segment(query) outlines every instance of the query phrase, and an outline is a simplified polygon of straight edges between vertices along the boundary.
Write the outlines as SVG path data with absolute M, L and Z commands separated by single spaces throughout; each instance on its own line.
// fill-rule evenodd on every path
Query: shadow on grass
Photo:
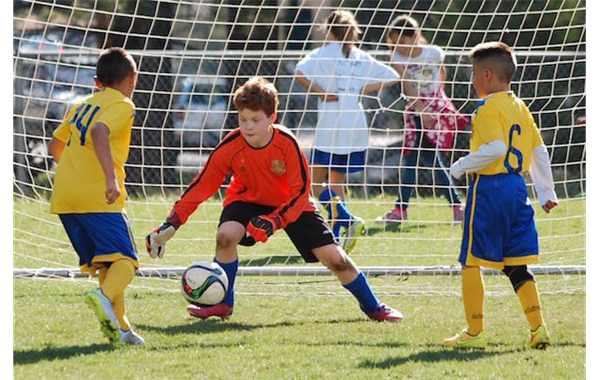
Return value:
M 366 360 L 359 364 L 359 368 L 375 368 L 386 369 L 403 365 L 408 362 L 430 363 L 446 361 L 467 361 L 480 359 L 495 356 L 505 355 L 520 352 L 525 353 L 530 352 L 532 353 L 536 351 L 522 347 L 506 350 L 502 350 L 508 346 L 506 344 L 489 342 L 488 346 L 488 350 L 457 350 L 440 348 L 438 344 L 425 344 L 426 349 L 420 352 L 406 356 L 390 357 L 381 361 Z M 548 350 L 556 349 L 558 347 L 577 347 L 586 348 L 586 343 L 562 342 L 553 342 Z
M 330 325 L 335 324 L 364 322 L 369 320 L 358 318 L 353 318 L 351 319 L 310 320 L 290 321 L 284 321 L 269 323 L 243 323 L 227 321 L 227 322 L 215 319 L 205 320 L 195 320 L 189 324 L 163 327 L 146 325 L 136 325 L 139 329 L 161 333 L 167 335 L 189 334 L 202 333 L 217 333 L 227 331 L 251 331 L 261 329 L 287 327 L 297 327 L 308 324 L 323 324 Z
M 368 236 L 373 236 L 379 233 L 390 232 L 403 232 L 407 233 L 413 230 L 418 229 L 424 229 L 429 226 L 422 224 L 411 224 L 402 226 L 399 224 L 391 224 L 384 227 L 368 227 L 366 234 Z
M 260 266 L 277 265 L 284 264 L 288 265 L 299 264 L 304 264 L 304 260 L 298 255 L 289 256 L 285 255 L 275 255 L 257 259 L 250 259 L 240 260 L 239 266 Z
M 95 344 L 87 346 L 77 346 L 57 347 L 49 346 L 40 349 L 20 350 L 15 350 L 13 353 L 13 365 L 22 365 L 35 363 L 43 361 L 49 361 L 67 359 L 83 355 L 96 354 L 103 351 L 112 351 L 120 349 L 119 347 L 108 344 Z
M 439 349 L 429 349 L 413 354 L 406 356 L 390 357 L 381 361 L 365 360 L 357 366 L 363 368 L 371 368 L 388 369 L 394 367 L 400 366 L 409 362 L 422 363 L 430 363 L 446 361 L 453 362 L 459 361 L 474 360 L 495 356 L 509 354 L 523 350 L 516 349 L 504 351 L 474 350 L 464 351 L 441 348 Z

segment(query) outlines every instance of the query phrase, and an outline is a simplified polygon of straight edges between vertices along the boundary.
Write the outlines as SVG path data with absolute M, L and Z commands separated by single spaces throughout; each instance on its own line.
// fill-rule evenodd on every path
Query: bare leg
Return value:
M 347 255 L 341 247 L 335 244 L 331 244 L 324 246 L 312 249 L 312 251 L 316 258 L 332 272 L 338 277 L 343 286 L 353 281 L 357 278 L 359 271 L 357 267 L 350 257 Z
M 237 252 L 237 245 L 244 236 L 246 231 L 243 225 L 235 221 L 227 221 L 220 226 L 217 232 L 216 239 L 216 246 L 215 251 L 216 259 L 220 262 L 228 263 L 237 260 L 238 257 Z

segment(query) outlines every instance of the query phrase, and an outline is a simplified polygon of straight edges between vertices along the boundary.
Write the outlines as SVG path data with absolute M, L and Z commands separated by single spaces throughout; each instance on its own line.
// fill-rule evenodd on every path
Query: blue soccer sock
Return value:
M 340 235 L 341 227 L 348 227 L 353 216 L 348 210 L 344 201 L 341 200 L 337 193 L 329 188 L 326 188 L 319 196 L 319 201 L 325 208 L 328 214 L 328 219 L 335 222 L 332 227 L 334 235 L 339 239 Z
M 239 260 L 237 258 L 234 262 L 225 263 L 221 262 L 214 258 L 214 262 L 218 263 L 223 269 L 227 275 L 228 279 L 228 289 L 226 294 L 222 302 L 226 304 L 230 307 L 234 307 L 234 288 L 235 280 L 238 269 Z
M 374 311 L 379 303 L 379 302 L 368 283 L 366 278 L 363 273 L 364 272 L 359 272 L 357 278 L 351 282 L 343 286 L 351 292 L 358 301 L 361 309 L 366 315 Z

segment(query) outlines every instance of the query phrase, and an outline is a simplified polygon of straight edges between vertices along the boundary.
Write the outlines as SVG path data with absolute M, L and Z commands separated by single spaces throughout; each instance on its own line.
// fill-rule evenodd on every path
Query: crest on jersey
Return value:
M 271 160 L 271 165 L 270 170 L 276 175 L 281 175 L 285 174 L 286 170 L 285 164 L 283 160 L 275 159 Z

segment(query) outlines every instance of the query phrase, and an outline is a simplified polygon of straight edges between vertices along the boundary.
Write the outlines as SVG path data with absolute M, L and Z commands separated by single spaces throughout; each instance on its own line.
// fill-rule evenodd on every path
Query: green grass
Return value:
M 84 306 L 83 295 L 94 283 L 73 281 L 14 279 L 14 378 L 19 379 L 47 378 L 52 379 L 116 378 L 121 379 L 183 379 L 187 378 L 212 379 L 428 379 L 449 378 L 486 379 L 585 379 L 585 294 L 543 296 L 545 317 L 554 343 L 547 351 L 525 350 L 528 328 L 516 297 L 487 297 L 485 307 L 489 347 L 484 351 L 455 352 L 440 347 L 440 340 L 460 330 L 464 324 L 461 297 L 408 297 L 388 296 L 384 301 L 402 310 L 406 319 L 400 324 L 378 324 L 366 320 L 351 297 L 313 297 L 300 294 L 291 297 L 238 295 L 234 316 L 228 322 L 196 320 L 186 314 L 184 299 L 176 293 L 144 289 L 140 285 L 157 286 L 151 280 L 135 279 L 136 287 L 127 291 L 128 316 L 138 332 L 148 341 L 145 347 L 112 348 L 101 334 L 93 314 Z M 422 286 L 441 287 L 447 278 L 434 277 L 420 280 Z M 486 285 L 507 281 L 500 277 L 486 277 Z M 167 290 L 173 290 L 175 283 L 166 282 Z
M 128 317 L 136 330 L 148 341 L 146 347 L 111 347 L 102 335 L 94 317 L 82 300 L 85 293 L 96 286 L 96 280 L 71 280 L 13 279 L 14 378 L 19 379 L 86 379 L 90 378 L 147 379 L 213 378 L 218 379 L 465 379 L 573 379 L 585 377 L 585 276 L 538 276 L 545 318 L 554 343 L 547 351 L 532 351 L 524 349 L 529 330 L 518 300 L 504 276 L 486 276 L 485 326 L 490 344 L 485 351 L 457 352 L 441 348 L 439 341 L 459 331 L 465 324 L 458 276 L 411 277 L 388 276 L 368 279 L 381 300 L 403 311 L 406 320 L 399 324 L 376 324 L 366 319 L 351 296 L 331 277 L 286 278 L 278 277 L 239 277 L 236 283 L 237 296 L 234 317 L 228 322 L 196 320 L 187 315 L 176 279 L 135 279 L 127 292 Z M 460 243 L 460 227 L 450 225 L 451 212 L 444 202 L 418 198 L 409 211 L 411 220 L 399 229 L 386 231 L 370 223 L 368 236 L 359 242 L 353 258 L 360 265 L 455 265 Z M 14 268 L 76 267 L 76 257 L 56 216 L 50 215 L 45 202 L 17 199 L 14 204 Z M 536 209 L 541 240 L 541 264 L 585 264 L 585 200 L 569 200 L 547 216 Z M 202 206 L 169 244 L 164 260 L 154 261 L 140 251 L 141 266 L 185 266 L 196 259 L 211 259 L 220 204 L 214 202 Z M 282 232 L 266 244 L 240 250 L 241 265 L 304 265 Z M 174 199 L 151 198 L 148 202 L 129 202 L 127 210 L 132 221 L 138 247 L 143 250 L 143 236 L 165 218 Z M 354 200 L 352 209 L 369 221 L 386 211 L 394 201 L 390 199 Z

